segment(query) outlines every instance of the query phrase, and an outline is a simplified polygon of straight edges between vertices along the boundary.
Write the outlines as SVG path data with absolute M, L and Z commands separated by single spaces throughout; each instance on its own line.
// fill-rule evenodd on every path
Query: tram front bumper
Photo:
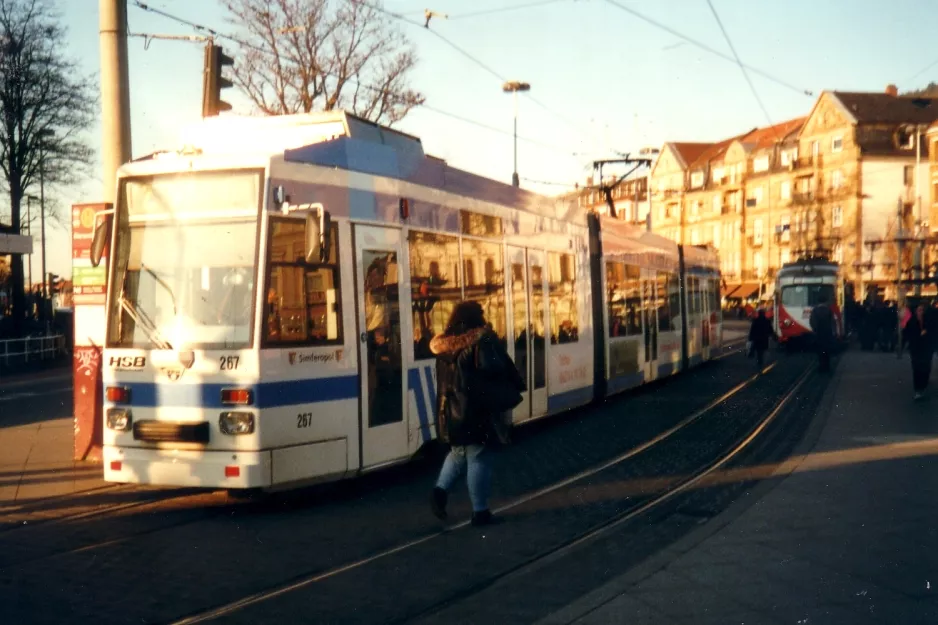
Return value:
M 103 446 L 104 481 L 112 482 L 207 488 L 262 488 L 271 486 L 271 452 L 207 451 L 135 448 Z

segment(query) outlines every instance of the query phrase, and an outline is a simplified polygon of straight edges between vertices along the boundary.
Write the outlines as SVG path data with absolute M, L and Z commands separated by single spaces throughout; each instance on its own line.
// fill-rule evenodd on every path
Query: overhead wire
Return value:
M 607 3 L 641 20 L 690 43 L 699 48 L 725 60 L 736 63 L 736 59 L 702 42 L 676 30 L 664 24 L 614 0 L 606 0 Z M 811 97 L 815 96 L 813 92 L 807 89 L 800 88 L 763 70 L 748 65 L 744 65 L 746 69 L 772 82 L 796 92 Z
M 529 8 L 539 7 L 562 2 L 570 2 L 575 0 L 541 0 L 537 1 L 490 9 L 481 10 L 460 14 L 453 16 L 447 16 L 447 20 L 456 20 L 472 18 L 489 15 L 519 10 Z
M 401 14 L 363 0 L 347 0 L 354 4 L 359 4 L 413 26 L 429 32 L 441 41 L 456 51 L 465 58 L 504 84 L 508 79 L 483 61 L 437 31 L 429 28 L 429 21 L 422 23 L 412 20 Z M 549 107 L 525 91 L 524 96 L 537 106 L 566 125 L 584 138 L 594 140 L 598 137 L 591 137 L 575 124 L 564 116 Z M 541 0 L 543 1 L 498 9 L 492 9 L 491 12 L 499 12 L 505 10 L 513 10 L 528 7 L 555 3 L 562 0 Z M 480 11 L 476 14 L 484 13 Z
M 271 51 L 251 43 L 240 38 L 191 21 L 150 6 L 139 0 L 132 0 L 134 6 L 142 10 L 153 13 L 180 24 L 208 34 L 215 38 L 226 39 L 246 48 L 273 56 Z M 419 107 L 437 114 L 503 135 L 513 137 L 513 132 L 482 122 L 423 103 Z M 517 135 L 518 140 L 569 155 L 574 157 L 580 154 L 567 148 L 519 135 Z M 354 79 L 347 79 L 348 83 L 374 92 L 394 96 L 394 92 L 387 89 L 364 83 Z M 326 74 L 336 78 L 334 74 Z
M 746 67 L 742 62 L 740 57 L 712 1 L 713 0 L 706 0 L 709 7 L 743 75 L 758 104 L 765 116 L 769 127 L 773 127 L 771 117 L 762 99 L 759 95 L 750 77 Z

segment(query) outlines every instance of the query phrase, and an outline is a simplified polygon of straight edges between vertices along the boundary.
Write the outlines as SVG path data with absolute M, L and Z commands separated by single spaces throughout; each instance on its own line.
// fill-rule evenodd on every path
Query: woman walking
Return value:
M 931 372 L 932 360 L 934 349 L 934 344 L 932 324 L 926 322 L 925 306 L 920 304 L 916 307 L 915 312 L 908 320 L 903 330 L 904 343 L 908 347 L 911 359 L 913 378 L 914 399 L 921 399 L 928 385 Z
M 430 349 L 437 357 L 437 430 L 439 438 L 451 448 L 444 462 L 431 498 L 432 512 L 441 520 L 447 517 L 446 507 L 449 492 L 465 471 L 473 510 L 472 525 L 490 525 L 494 520 L 488 505 L 492 475 L 492 447 L 500 438 L 505 440 L 503 416 L 521 401 L 520 391 L 524 389 L 524 382 L 496 336 L 486 325 L 482 308 L 477 302 L 465 301 L 455 307 L 443 334 L 432 338 Z

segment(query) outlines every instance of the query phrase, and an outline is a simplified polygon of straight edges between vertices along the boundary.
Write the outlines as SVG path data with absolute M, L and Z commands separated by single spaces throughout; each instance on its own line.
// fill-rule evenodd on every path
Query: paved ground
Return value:
M 71 372 L 67 369 L 47 371 L 0 380 L 0 516 L 13 510 L 13 505 L 36 501 L 102 486 L 100 464 L 73 462 L 73 436 Z
M 897 361 L 894 355 L 851 352 L 843 357 L 819 414 L 797 452 L 788 461 L 752 469 L 753 473 L 770 476 L 748 496 L 677 543 L 541 621 L 545 624 L 652 623 L 790 623 L 795 624 L 938 623 L 938 399 L 913 404 L 908 360 Z

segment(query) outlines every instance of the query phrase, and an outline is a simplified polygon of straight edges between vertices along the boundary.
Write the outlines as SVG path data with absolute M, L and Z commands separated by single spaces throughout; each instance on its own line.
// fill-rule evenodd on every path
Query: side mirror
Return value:
M 90 252 L 90 259 L 93 267 L 98 267 L 100 263 L 105 248 L 110 237 L 113 218 L 113 214 L 108 214 L 103 216 L 97 215 Z
M 321 262 L 329 258 L 331 243 L 331 215 L 321 206 L 318 210 L 308 212 L 306 219 L 306 261 L 310 263 Z

